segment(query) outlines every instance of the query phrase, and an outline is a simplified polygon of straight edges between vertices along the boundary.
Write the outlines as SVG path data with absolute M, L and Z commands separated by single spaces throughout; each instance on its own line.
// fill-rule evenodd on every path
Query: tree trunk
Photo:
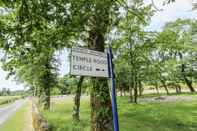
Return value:
M 157 82 L 155 85 L 155 88 L 157 92 L 157 94 L 159 94 L 159 90 Z
M 170 94 L 166 84 L 164 80 L 161 80 L 161 82 L 168 96 Z
M 120 91 L 120 95 L 122 98 L 123 94 L 123 88 L 121 86 Z
M 39 104 L 41 105 L 42 109 L 46 110 L 50 110 L 50 89 L 49 84 L 43 84 L 43 87 L 39 87 L 41 88 L 39 98 Z M 46 76 L 44 79 L 43 77 L 44 81 L 47 81 L 46 78 L 47 80 Z
M 132 103 L 133 101 L 133 89 L 130 85 L 129 87 L 129 102 Z
M 43 101 L 43 109 L 46 110 L 50 110 L 50 88 L 46 88 L 44 89 L 45 91 L 44 90 L 45 94 Z
M 181 66 L 181 72 L 184 80 L 188 87 L 190 91 L 191 92 L 195 92 L 195 90 L 192 85 L 192 81 L 188 79 L 185 73 L 185 70 L 186 66 L 187 65 L 183 64 Z M 183 56 L 181 52 L 179 52 L 179 56 L 182 61 L 183 57 Z
M 123 93 L 124 91 L 124 96 L 126 96 L 126 90 L 124 88 Z
M 138 83 L 139 91 L 139 96 L 142 96 L 143 92 L 143 89 L 141 81 L 139 79 Z
M 90 94 L 91 94 L 90 98 L 91 108 L 91 131 L 111 131 L 113 130 L 112 117 L 112 108 L 108 83 L 106 78 L 92 78 L 91 80 L 92 86 Z M 94 9 L 92 12 L 93 14 L 89 21 L 90 28 L 88 42 L 90 48 L 94 50 L 104 52 L 105 44 L 105 40 L 104 38 L 110 24 L 110 10 L 112 6 L 113 2 L 114 1 L 108 0 L 96 0 L 94 5 Z
M 138 87 L 137 82 L 135 82 L 134 93 L 134 103 L 138 104 L 137 103 L 138 93 Z
M 111 108 L 112 110 L 110 97 L 109 93 L 108 84 L 105 78 L 92 78 L 92 82 L 93 86 L 91 90 L 91 96 L 90 100 L 91 104 L 91 131 L 111 131 L 113 130 L 112 125 L 112 115 Z
M 133 77 L 131 72 L 131 76 L 132 76 L 131 78 L 133 79 L 129 82 L 130 85 L 129 85 L 129 101 L 130 103 L 133 103 L 134 100 L 133 91 L 135 87 L 135 83 L 134 82 L 135 82 L 135 79 L 134 76 Z M 132 72 L 132 71 L 131 71 Z
M 33 83 L 33 95 L 34 97 L 38 96 L 37 86 Z
M 91 131 L 111 131 L 113 130 L 112 119 L 112 111 L 110 95 L 108 85 L 107 79 L 105 78 L 92 78 L 91 80 L 93 87 L 92 85 L 91 92 L 90 102 L 91 104 Z M 96 32 L 93 30 L 89 32 L 90 47 L 95 50 L 103 52 L 104 50 L 104 36 L 102 33 Z
M 85 77 L 81 76 L 78 83 L 76 93 L 74 100 L 73 115 L 73 120 L 75 121 L 79 121 L 80 119 L 79 112 L 80 108 L 80 104 L 81 92 L 82 85 L 84 78 Z
M 176 93 L 179 94 L 181 93 L 181 86 L 178 84 L 175 85 Z
M 50 89 L 51 83 L 52 81 L 50 77 L 51 73 L 50 70 L 51 72 L 50 67 L 50 62 L 48 58 L 47 57 L 46 65 L 45 63 L 46 74 L 42 77 L 43 81 L 43 85 L 42 89 L 43 87 L 43 92 L 40 93 L 44 94 L 42 96 L 42 101 L 43 109 L 46 110 L 50 110 Z
M 185 82 L 187 85 L 190 91 L 191 92 L 195 92 L 195 90 L 193 86 L 192 85 L 192 81 L 190 80 L 184 75 L 184 78 Z
M 177 87 L 178 86 L 179 93 L 182 93 L 181 88 L 181 87 L 178 83 Z

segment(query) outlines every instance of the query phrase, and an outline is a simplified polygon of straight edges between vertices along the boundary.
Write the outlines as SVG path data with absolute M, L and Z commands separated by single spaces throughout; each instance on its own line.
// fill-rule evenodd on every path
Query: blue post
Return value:
M 109 78 L 111 78 L 112 92 L 112 107 L 113 119 L 113 123 L 114 131 L 119 131 L 119 127 L 118 116 L 117 108 L 116 93 L 115 80 L 113 63 L 112 59 L 113 59 L 112 49 L 110 48 L 109 47 L 108 56 L 108 60 Z

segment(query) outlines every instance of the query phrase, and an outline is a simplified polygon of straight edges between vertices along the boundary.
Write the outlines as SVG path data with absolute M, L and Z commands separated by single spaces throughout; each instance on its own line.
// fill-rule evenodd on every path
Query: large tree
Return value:
M 166 24 L 163 31 L 159 34 L 156 40 L 156 42 L 159 52 L 160 56 L 162 56 L 163 61 L 168 61 L 175 60 L 174 64 L 176 64 L 176 72 L 180 72 L 175 74 L 179 75 L 176 78 L 180 78 L 188 87 L 191 92 L 195 92 L 195 90 L 193 86 L 192 85 L 192 78 L 193 80 L 192 70 L 196 67 L 191 65 L 193 65 L 191 61 L 193 59 L 192 55 L 195 54 L 196 50 L 195 39 L 194 41 L 195 36 L 195 32 L 193 29 L 194 24 L 195 26 L 196 21 L 188 20 L 183 20 L 179 19 L 174 22 L 170 22 Z

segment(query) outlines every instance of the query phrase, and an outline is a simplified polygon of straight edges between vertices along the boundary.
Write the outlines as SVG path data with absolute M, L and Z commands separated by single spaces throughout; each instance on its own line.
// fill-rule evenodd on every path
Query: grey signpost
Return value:
M 74 47 L 71 52 L 71 56 L 70 71 L 71 75 L 85 76 L 100 77 L 108 77 L 108 68 L 107 53 L 100 52 L 87 49 L 86 48 Z
M 114 76 L 113 61 L 112 63 L 113 56 L 111 48 L 110 47 L 107 53 L 91 50 L 84 48 L 78 47 L 74 47 L 71 52 L 71 56 L 70 61 L 71 59 L 70 68 L 70 74 L 72 75 L 83 76 L 102 77 L 110 78 L 111 82 L 112 90 L 112 105 L 113 119 L 113 123 L 114 131 L 119 131 L 118 115 L 117 110 L 116 95 L 115 80 Z

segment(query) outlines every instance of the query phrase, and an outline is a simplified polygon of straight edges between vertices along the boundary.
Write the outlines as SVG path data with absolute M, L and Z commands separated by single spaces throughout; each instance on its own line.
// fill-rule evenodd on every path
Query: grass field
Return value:
M 119 97 L 118 100 L 119 119 L 120 123 L 120 131 L 197 131 L 197 104 L 196 100 L 188 101 L 178 101 L 168 102 L 156 103 L 132 104 L 128 104 L 128 97 Z M 49 122 L 52 128 L 52 131 L 89 131 L 90 127 L 90 113 L 89 100 L 84 98 L 81 103 L 81 122 L 78 124 L 72 122 L 72 109 L 73 105 L 72 101 L 68 101 L 64 100 L 57 102 L 53 104 L 52 111 L 43 113 L 45 117 Z
M 0 107 L 5 105 L 11 103 L 20 98 L 20 96 L 0 96 Z
M 26 114 L 28 109 L 28 105 L 26 102 L 26 104 L 21 107 L 23 108 L 21 108 L 15 112 L 13 116 L 12 116 L 4 123 L 2 123 L 4 124 L 0 126 L 0 131 L 23 131 L 23 130 L 25 126 Z

